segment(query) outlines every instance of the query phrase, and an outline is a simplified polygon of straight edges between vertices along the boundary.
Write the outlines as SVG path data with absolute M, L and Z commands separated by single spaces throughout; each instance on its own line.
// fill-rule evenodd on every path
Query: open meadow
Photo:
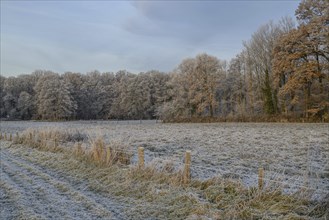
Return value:
M 328 211 L 329 185 L 329 135 L 328 124 L 235 123 L 189 124 L 167 124 L 155 121 L 83 121 L 61 122 L 1 121 L 1 179 L 0 183 L 1 217 L 8 219 L 57 219 L 63 217 L 69 219 L 249 219 L 257 218 L 270 219 L 326 219 L 329 215 Z M 191 151 L 191 182 L 184 183 L 182 178 L 184 167 L 184 155 L 187 150 Z M 145 157 L 145 169 L 138 168 L 137 148 L 144 147 Z M 258 191 L 258 168 L 264 168 L 264 186 Z M 112 152 L 112 158 L 99 152 Z M 127 155 L 130 159 L 122 161 L 120 157 Z M 111 151 L 107 151 L 105 146 L 110 146 Z M 96 155 L 99 161 L 95 160 Z
M 88 148 L 91 140 L 101 136 L 107 143 L 119 143 L 128 151 L 134 154 L 132 160 L 136 163 L 137 147 L 142 146 L 145 150 L 145 163 L 153 163 L 158 166 L 170 162 L 175 169 L 179 169 L 183 165 L 185 151 L 190 149 L 192 157 L 191 173 L 192 177 L 200 179 L 210 178 L 215 176 L 228 177 L 241 180 L 247 186 L 255 186 L 257 182 L 258 169 L 262 166 L 265 170 L 265 178 L 269 179 L 268 184 L 279 182 L 290 193 L 301 186 L 314 189 L 318 196 L 324 195 L 322 191 L 329 192 L 329 124 L 313 124 L 255 123 L 222 123 L 200 124 L 165 124 L 154 121 L 85 121 L 63 122 L 1 122 L 1 131 L 14 134 L 21 132 L 29 128 L 47 130 L 57 129 L 65 132 L 76 133 L 85 137 L 83 147 Z M 69 147 L 74 145 L 65 144 Z

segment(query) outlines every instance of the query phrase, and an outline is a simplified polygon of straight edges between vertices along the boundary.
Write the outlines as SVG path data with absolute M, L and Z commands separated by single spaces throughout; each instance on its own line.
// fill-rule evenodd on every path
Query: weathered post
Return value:
M 144 162 L 145 164 L 144 157 L 144 147 L 138 147 L 138 167 L 141 169 L 145 168 L 144 167 Z
M 111 152 L 111 148 L 109 147 L 107 147 L 106 152 L 106 164 L 109 165 L 113 162 L 110 160 L 112 160 L 111 156 L 112 158 Z
M 56 137 L 54 140 L 54 148 L 56 149 L 58 146 L 58 142 Z
M 258 173 L 258 185 L 259 189 L 262 189 L 264 184 L 264 179 L 263 181 L 264 175 L 264 169 L 263 168 L 259 168 Z
M 75 156 L 80 156 L 81 143 L 79 142 L 78 142 L 74 144 L 74 152 Z
M 8 134 L 4 133 L 4 140 L 7 141 L 7 135 Z
M 185 163 L 183 175 L 183 182 L 184 184 L 188 184 L 190 181 L 191 176 L 190 174 L 191 158 L 191 151 L 187 150 L 189 151 L 186 151 L 185 156 Z

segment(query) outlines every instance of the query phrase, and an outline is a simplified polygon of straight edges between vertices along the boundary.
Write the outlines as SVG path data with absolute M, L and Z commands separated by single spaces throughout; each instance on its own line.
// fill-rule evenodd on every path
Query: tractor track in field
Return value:
M 3 219 L 125 219 L 121 210 L 124 206 L 115 202 L 109 198 L 95 193 L 86 189 L 82 184 L 74 184 L 59 173 L 45 168 L 12 154 L 8 148 L 1 147 L 0 162 L 1 167 L 0 190 L 0 207 L 1 211 L 0 218 Z M 1 145 L 10 144 L 1 141 Z

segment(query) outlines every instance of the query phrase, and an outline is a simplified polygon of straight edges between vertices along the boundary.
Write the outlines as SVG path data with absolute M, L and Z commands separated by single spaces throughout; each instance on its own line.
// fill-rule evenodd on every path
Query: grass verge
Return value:
M 162 170 L 156 169 L 156 164 L 151 164 L 142 169 L 130 164 L 131 154 L 125 152 L 117 146 L 106 145 L 102 139 L 96 139 L 91 141 L 92 146 L 91 150 L 83 148 L 82 144 L 78 142 L 70 148 L 59 145 L 44 144 L 37 133 L 31 136 L 32 131 L 28 131 L 14 141 L 9 150 L 16 155 L 46 168 L 64 173 L 66 177 L 76 181 L 86 181 L 88 186 L 87 190 L 117 199 L 129 207 L 125 212 L 129 218 L 142 219 L 148 218 L 157 219 L 275 219 L 329 219 L 329 200 L 319 201 L 312 201 L 302 193 L 298 193 L 291 195 L 283 194 L 280 188 L 269 187 L 262 190 L 255 188 L 247 188 L 237 181 L 228 179 L 214 178 L 203 181 L 194 179 L 188 184 L 182 184 L 182 171 L 175 172 L 167 165 Z M 55 137 L 48 134 L 42 134 L 48 137 Z

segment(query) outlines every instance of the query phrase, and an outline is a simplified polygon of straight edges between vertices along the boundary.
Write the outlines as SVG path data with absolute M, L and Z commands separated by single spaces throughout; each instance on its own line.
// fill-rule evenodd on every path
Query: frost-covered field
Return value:
M 287 190 L 292 191 L 301 186 L 316 190 L 318 195 L 328 193 L 329 189 L 329 124 L 291 124 L 269 123 L 224 123 L 202 124 L 164 124 L 153 121 L 132 121 L 128 122 L 90 121 L 58 122 L 54 123 L 40 122 L 20 122 L 1 122 L 1 131 L 11 133 L 24 130 L 31 127 L 35 128 L 46 127 L 59 127 L 63 129 L 77 130 L 88 134 L 92 137 L 103 136 L 108 141 L 120 141 L 127 145 L 131 151 L 136 151 L 138 146 L 144 146 L 146 155 L 146 162 L 157 162 L 161 164 L 165 161 L 172 162 L 178 168 L 182 165 L 184 152 L 190 149 L 192 153 L 192 176 L 200 178 L 209 178 L 217 175 L 232 178 L 241 179 L 245 185 L 252 186 L 257 185 L 257 174 L 259 166 L 265 168 L 266 179 L 274 181 L 270 183 L 282 184 Z

